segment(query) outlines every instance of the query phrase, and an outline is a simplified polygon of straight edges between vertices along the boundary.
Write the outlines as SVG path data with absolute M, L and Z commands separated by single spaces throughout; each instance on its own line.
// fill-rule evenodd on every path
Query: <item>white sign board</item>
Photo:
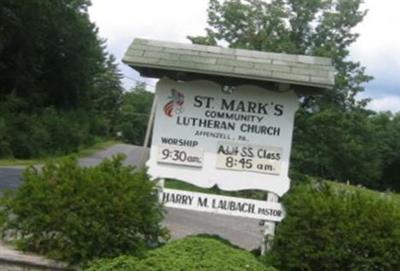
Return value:
M 283 219 L 285 214 L 282 205 L 276 202 L 270 202 L 248 199 L 240 198 L 199 193 L 170 189 L 163 189 L 163 191 L 160 195 L 160 201 L 167 207 L 205 212 L 258 219 L 279 222 Z
M 205 81 L 178 82 L 167 79 L 161 79 L 158 83 L 156 88 L 157 104 L 150 157 L 147 163 L 150 175 L 155 178 L 172 178 L 185 181 L 201 187 L 207 188 L 217 185 L 224 190 L 230 190 L 259 189 L 273 192 L 281 197 L 289 188 L 290 182 L 288 174 L 294 116 L 298 106 L 298 97 L 293 91 L 289 91 L 280 93 L 269 91 L 260 87 L 245 85 L 238 86 L 231 93 L 222 91 L 221 86 L 213 82 Z

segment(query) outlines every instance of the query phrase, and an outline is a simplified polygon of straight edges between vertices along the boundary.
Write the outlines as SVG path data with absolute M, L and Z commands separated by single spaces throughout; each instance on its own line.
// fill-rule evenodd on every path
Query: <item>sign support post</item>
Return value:
M 261 254 L 263 255 L 269 251 L 271 251 L 270 250 L 272 246 L 272 242 L 275 235 L 275 230 L 277 223 L 272 221 L 265 220 L 264 222 L 263 220 L 263 229 L 262 227 L 263 238 L 261 246 Z M 279 200 L 279 196 L 271 192 L 268 192 L 267 197 L 267 202 L 278 202 Z
M 148 121 L 146 132 L 144 140 L 142 154 L 141 152 L 140 165 L 142 167 L 144 167 L 148 157 L 147 156 L 147 149 L 149 144 L 151 132 L 153 128 L 154 121 L 157 103 L 157 96 L 155 93 L 154 96 L 151 109 L 150 114 Z

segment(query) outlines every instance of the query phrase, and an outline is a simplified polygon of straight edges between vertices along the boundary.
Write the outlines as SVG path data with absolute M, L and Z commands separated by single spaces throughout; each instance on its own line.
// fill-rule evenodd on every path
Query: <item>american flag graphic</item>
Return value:
M 184 95 L 175 89 L 171 89 L 171 96 L 167 97 L 171 100 L 167 103 L 166 103 L 163 109 L 165 114 L 169 117 L 172 117 L 173 115 L 179 108 L 179 112 L 184 102 Z

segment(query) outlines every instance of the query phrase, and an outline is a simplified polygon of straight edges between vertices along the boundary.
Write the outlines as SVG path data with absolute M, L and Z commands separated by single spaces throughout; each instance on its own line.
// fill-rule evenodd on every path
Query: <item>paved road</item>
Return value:
M 167 208 L 167 213 L 164 221 L 164 225 L 169 228 L 173 239 L 178 239 L 188 235 L 198 234 L 202 233 L 218 235 L 228 240 L 238 246 L 251 250 L 259 247 L 261 242 L 261 233 L 258 224 L 258 220 L 205 213 L 177 209 Z M 142 158 L 143 151 L 146 151 L 141 147 L 124 144 L 118 144 L 103 151 L 100 151 L 91 157 L 80 159 L 79 164 L 83 166 L 92 166 L 101 162 L 104 158 L 109 157 L 118 153 L 124 153 L 127 157 L 124 163 L 131 165 L 138 165 Z M 0 191 L 6 189 L 14 189 L 18 187 L 21 182 L 22 167 L 0 168 Z
M 23 168 L 16 167 L 14 168 L 1 168 L 0 166 L 0 190 L 11 189 L 16 189 L 19 185 L 21 182 L 21 177 L 23 170 Z
M 185 210 L 167 208 L 167 214 L 163 224 L 170 230 L 172 235 L 172 239 L 179 239 L 186 236 L 205 233 L 212 235 L 218 235 L 225 239 L 229 240 L 232 244 L 250 250 L 258 248 L 261 244 L 262 237 L 260 229 L 258 225 L 258 220 L 252 219 L 207 213 Z
M 147 155 L 148 149 L 143 147 L 125 144 L 117 144 L 107 149 L 98 152 L 91 156 L 87 158 L 83 158 L 79 160 L 79 164 L 83 166 L 93 166 L 99 164 L 103 159 L 108 158 L 114 155 L 121 153 L 126 155 L 126 158 L 124 162 L 125 165 L 132 165 L 136 166 L 141 163 L 143 152 Z
M 89 157 L 80 159 L 78 163 L 82 166 L 93 166 L 99 164 L 104 158 L 108 158 L 119 153 L 122 153 L 126 155 L 126 160 L 125 158 L 124 164 L 129 165 L 137 165 L 141 162 L 143 152 L 147 152 L 149 151 L 141 147 L 132 145 L 124 144 L 117 144 L 107 149 L 100 151 Z M 18 187 L 21 182 L 21 177 L 24 167 L 15 166 L 17 167 L 0 167 L 0 190 L 10 189 L 14 189 Z

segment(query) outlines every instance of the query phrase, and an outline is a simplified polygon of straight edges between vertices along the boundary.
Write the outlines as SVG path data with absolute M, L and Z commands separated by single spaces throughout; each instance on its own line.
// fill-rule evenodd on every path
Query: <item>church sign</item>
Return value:
M 283 207 L 275 201 L 291 187 L 288 175 L 294 117 L 299 101 L 298 95 L 311 95 L 320 94 L 333 87 L 336 73 L 331 60 L 327 58 L 302 55 L 294 55 L 201 45 L 142 39 L 134 39 L 122 60 L 145 77 L 160 78 L 156 86 L 155 114 L 150 157 L 146 164 L 150 175 L 155 179 L 171 178 L 190 183 L 199 187 L 208 188 L 215 186 L 227 191 L 235 191 L 248 189 L 268 191 L 268 202 L 175 190 L 164 188 L 159 199 L 168 207 L 255 218 L 273 222 L 267 227 L 273 235 L 274 223 L 280 221 L 284 215 Z M 148 126 L 151 127 L 154 111 L 153 109 Z M 145 141 L 145 147 L 150 136 L 149 129 Z
M 150 158 L 147 164 L 150 174 L 154 177 L 179 179 L 201 187 L 208 188 L 216 185 L 224 190 L 230 190 L 257 189 L 270 191 L 282 196 L 288 189 L 290 184 L 288 173 L 294 114 L 298 106 L 298 96 L 292 91 L 279 93 L 251 85 L 241 85 L 229 91 L 223 91 L 219 85 L 210 81 L 202 81 L 178 82 L 164 78 L 158 82 L 156 91 L 157 99 L 157 105 Z

